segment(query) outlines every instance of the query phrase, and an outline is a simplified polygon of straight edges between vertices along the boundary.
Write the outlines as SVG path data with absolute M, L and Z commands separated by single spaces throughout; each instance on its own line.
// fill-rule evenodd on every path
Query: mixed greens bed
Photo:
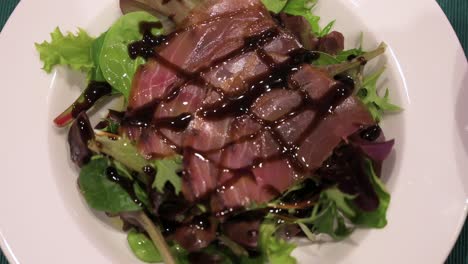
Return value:
M 366 52 L 361 46 L 334 54 L 316 50 L 319 57 L 312 62 L 313 66 L 328 72 L 332 76 L 345 74 L 354 80 L 355 95 L 369 111 L 376 124 L 354 134 L 338 146 L 320 168 L 266 203 L 251 203 L 240 210 L 230 210 L 228 214 L 214 215 L 209 201 L 188 202 L 183 193 L 184 186 L 185 160 L 180 154 L 159 158 L 145 156 L 132 138 L 124 132 L 124 121 L 135 76 L 140 67 L 148 62 L 143 56 L 132 59 L 129 53 L 129 45 L 144 38 L 140 23 L 164 21 L 163 15 L 141 11 L 125 13 L 105 32 L 94 39 L 83 28 L 74 33 L 63 34 L 58 28 L 51 33 L 52 41 L 35 44 L 46 72 L 51 73 L 55 66 L 65 66 L 85 74 L 89 85 L 80 98 L 54 120 L 55 125 L 71 129 L 68 138 L 72 159 L 81 169 L 78 181 L 81 193 L 91 208 L 122 220 L 128 243 L 135 256 L 147 263 L 262 263 L 285 264 L 298 262 L 291 254 L 297 245 L 290 239 L 296 237 L 307 239 L 312 243 L 324 240 L 341 240 L 346 238 L 357 228 L 384 228 L 387 223 L 386 214 L 390 201 L 390 196 L 380 178 L 382 162 L 391 151 L 394 141 L 386 141 L 378 124 L 386 112 L 397 112 L 401 109 L 390 102 L 388 88 L 381 96 L 377 82 L 384 72 L 383 68 L 364 75 L 365 63 L 383 53 L 386 47 L 383 43 L 374 51 Z M 307 37 L 323 38 L 330 34 L 334 25 L 334 20 L 324 27 L 320 27 L 320 17 L 312 13 L 317 0 L 263 0 L 262 2 L 275 18 L 285 14 L 289 17 L 303 17 L 309 24 L 300 28 Z M 92 128 L 85 111 L 98 106 L 102 96 L 123 97 L 126 105 L 123 109 L 111 110 L 101 122 Z M 151 29 L 152 36 L 163 38 L 168 34 L 166 26 Z M 363 199 L 368 191 L 377 197 L 377 202 Z M 247 235 L 234 233 L 247 229 Z M 350 180 L 355 174 L 366 179 L 357 177 Z

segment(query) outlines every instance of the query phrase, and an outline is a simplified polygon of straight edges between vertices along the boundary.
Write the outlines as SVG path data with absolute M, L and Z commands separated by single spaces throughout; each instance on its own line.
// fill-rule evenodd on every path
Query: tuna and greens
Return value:
M 364 51 L 361 47 L 345 50 L 343 34 L 333 30 L 334 21 L 322 28 L 319 23 L 320 18 L 313 13 L 314 0 L 120 0 L 123 15 L 101 36 L 93 38 L 83 30 L 65 35 L 57 28 L 52 34 L 52 41 L 36 45 L 47 73 L 60 64 L 87 74 L 88 86 L 74 103 L 54 120 L 56 126 L 69 128 L 68 140 L 72 161 L 81 169 L 78 181 L 80 191 L 91 208 L 121 219 L 131 249 L 140 260 L 150 263 L 297 263 L 291 253 L 296 247 L 293 239 L 308 239 L 312 243 L 324 240 L 343 240 L 356 228 L 383 228 L 387 224 L 386 213 L 391 198 L 380 178 L 383 164 L 392 151 L 394 140 L 387 140 L 379 124 L 384 113 L 399 111 L 398 107 L 390 103 L 388 89 L 383 97 L 379 95 L 377 83 L 384 70 L 365 71 L 367 62 L 384 53 L 386 46 L 382 44 L 371 51 Z M 125 108 L 108 110 L 100 123 L 90 124 L 88 110 L 101 107 L 103 98 L 124 97 Z

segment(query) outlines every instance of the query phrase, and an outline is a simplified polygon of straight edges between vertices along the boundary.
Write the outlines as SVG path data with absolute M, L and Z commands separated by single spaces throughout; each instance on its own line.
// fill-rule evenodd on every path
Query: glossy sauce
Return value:
M 377 140 L 381 135 L 382 131 L 380 127 L 381 126 L 376 125 L 365 129 L 360 132 L 360 137 L 365 140 L 372 142 Z
M 163 25 L 159 22 L 140 22 L 140 32 L 143 36 L 142 40 L 137 41 L 132 43 L 128 46 L 128 51 L 130 58 L 135 59 L 138 57 L 142 57 L 146 60 L 154 56 L 155 52 L 155 47 L 167 42 L 167 36 L 164 35 L 156 36 L 152 33 L 152 29 L 162 29 Z
M 143 203 L 138 199 L 135 193 L 133 185 L 134 183 L 135 182 L 118 174 L 118 172 L 116 168 L 112 167 L 108 167 L 106 170 L 106 175 L 108 179 L 120 185 L 131 197 L 134 202 L 141 207 L 143 207 Z
M 85 90 L 81 98 L 80 98 L 73 104 L 72 109 L 72 115 L 75 119 L 81 112 L 89 110 L 98 100 L 107 95 L 110 95 L 112 91 L 112 87 L 106 82 L 99 82 L 91 81 L 88 86 Z
M 175 117 L 154 119 L 156 120 L 153 123 L 154 126 L 158 128 L 164 128 L 169 129 L 176 132 L 181 132 L 185 130 L 188 126 L 192 120 L 192 114 L 186 113 L 184 113 L 180 115 Z
M 287 159 L 296 172 L 304 174 L 309 172 L 309 168 L 298 158 L 297 151 L 302 144 L 317 127 L 326 116 L 333 113 L 334 109 L 353 93 L 354 87 L 354 81 L 346 76 L 336 76 L 338 81 L 321 100 L 313 100 L 290 80 L 290 76 L 299 70 L 303 64 L 309 64 L 320 57 L 318 53 L 300 49 L 294 50 L 289 53 L 289 59 L 281 63 L 277 63 L 263 48 L 279 35 L 279 30 L 274 27 L 260 34 L 245 38 L 243 46 L 222 58 L 212 62 L 212 64 L 196 72 L 191 73 L 168 61 L 157 53 L 154 47 L 150 53 L 145 51 L 137 55 L 143 57 L 150 54 L 159 63 L 170 69 L 183 79 L 184 83 L 176 89 L 173 94 L 177 94 L 182 88 L 183 84 L 192 83 L 214 90 L 220 95 L 221 99 L 214 104 L 202 108 L 195 113 L 206 120 L 222 120 L 226 118 L 248 115 L 262 127 L 261 131 L 268 131 L 281 149 L 280 153 L 269 158 L 256 160 L 251 166 L 237 170 L 230 170 L 236 174 L 251 174 L 252 169 L 259 165 L 270 160 Z M 203 73 L 224 62 L 251 51 L 256 52 L 261 61 L 268 67 L 269 71 L 246 82 L 247 92 L 234 96 L 225 94 L 223 90 L 206 82 L 202 76 Z M 266 121 L 259 118 L 251 112 L 252 106 L 259 97 L 274 89 L 289 89 L 301 91 L 302 103 L 290 113 L 275 121 Z M 293 144 L 288 143 L 276 129 L 279 125 L 305 111 L 306 110 L 313 110 L 316 116 L 306 129 Z M 151 124 L 158 132 L 162 127 L 177 132 L 185 131 L 193 117 L 191 114 L 183 114 L 177 117 L 164 119 L 155 119 L 151 118 L 139 123 L 147 127 Z M 155 108 L 160 102 L 171 100 L 176 97 L 172 95 L 153 103 Z M 262 134 L 258 133 L 255 135 L 251 135 L 233 143 L 240 143 L 244 140 L 250 140 Z M 168 143 L 181 151 L 178 147 L 160 133 L 157 133 Z M 233 182 L 228 182 L 225 186 L 233 185 L 239 177 L 233 177 Z M 220 150 L 223 159 L 226 146 Z M 196 152 L 205 157 L 211 153 Z M 129 47 L 129 51 L 138 50 L 133 47 Z M 217 164 L 218 168 L 225 169 L 221 165 Z M 140 43 L 145 42 L 144 38 Z M 171 39 L 169 35 L 166 39 Z

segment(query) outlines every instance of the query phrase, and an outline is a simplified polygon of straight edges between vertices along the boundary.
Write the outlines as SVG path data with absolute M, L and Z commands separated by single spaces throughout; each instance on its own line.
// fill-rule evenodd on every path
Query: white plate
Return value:
M 393 198 L 388 214 L 389 226 L 382 230 L 357 231 L 348 241 L 298 249 L 296 253 L 301 263 L 442 263 L 450 252 L 466 216 L 468 192 L 468 114 L 468 68 L 465 56 L 450 25 L 434 0 L 322 0 L 318 11 L 325 21 L 337 18 L 336 28 L 344 32 L 348 38 L 347 45 L 352 48 L 362 30 L 365 34 L 368 49 L 383 40 L 390 46 L 387 55 L 377 63 L 388 65 L 386 86 L 390 86 L 395 101 L 406 109 L 402 114 L 389 117 L 383 122 L 388 135 L 397 139 L 396 151 L 385 167 L 385 177 Z M 2 101 L 0 107 L 2 128 L 0 132 L 1 143 L 0 154 L 1 169 L 0 184 L 0 244 L 11 263 L 138 263 L 126 245 L 124 234 L 115 229 L 87 208 L 76 187 L 77 170 L 69 162 L 64 130 L 53 129 L 52 119 L 77 96 L 84 85 L 84 79 L 61 68 L 49 76 L 40 70 L 41 66 L 33 44 L 48 38 L 50 32 L 58 25 L 65 30 L 75 30 L 79 25 L 96 35 L 105 30 L 119 15 L 117 0 L 88 0 L 72 1 L 50 0 L 22 0 L 0 36 L 0 44 Z

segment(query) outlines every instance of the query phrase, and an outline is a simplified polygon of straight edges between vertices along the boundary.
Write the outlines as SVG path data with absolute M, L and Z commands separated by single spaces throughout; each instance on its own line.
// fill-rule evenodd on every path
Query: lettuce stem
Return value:
M 385 52 L 387 46 L 385 43 L 381 43 L 375 50 L 368 52 L 364 53 L 363 55 L 356 58 L 350 61 L 344 62 L 340 64 L 333 65 L 329 65 L 324 67 L 328 72 L 331 76 L 335 76 L 339 74 L 350 70 L 358 67 L 379 56 Z
M 243 256 L 248 257 L 249 255 L 249 253 L 241 246 L 226 236 L 225 235 L 221 235 L 218 237 L 219 241 L 220 241 L 226 246 L 237 256 Z
M 172 255 L 169 247 L 165 240 L 164 236 L 162 235 L 161 231 L 153 222 L 144 212 L 138 212 L 136 216 L 140 224 L 146 231 L 156 247 L 160 252 L 165 264 L 177 264 L 174 258 Z

